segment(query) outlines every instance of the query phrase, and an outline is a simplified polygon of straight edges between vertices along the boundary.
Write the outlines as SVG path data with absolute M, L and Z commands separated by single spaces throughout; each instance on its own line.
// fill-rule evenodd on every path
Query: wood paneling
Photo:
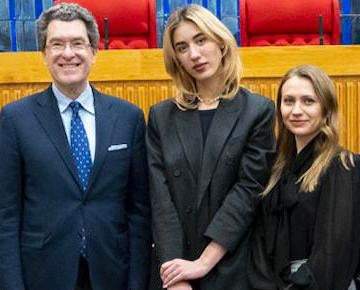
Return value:
M 341 135 L 341 141 L 344 146 L 356 152 L 360 152 L 360 134 L 359 130 L 360 118 L 360 46 L 313 46 L 311 47 L 274 47 L 240 48 L 239 52 L 244 64 L 244 72 L 243 85 L 251 90 L 275 100 L 279 79 L 290 68 L 300 64 L 314 64 L 325 70 L 335 82 L 342 116 Z M 150 105 L 175 95 L 176 91 L 164 69 L 161 49 L 153 49 L 149 50 L 139 50 L 99 51 L 90 78 L 91 82 L 102 92 L 123 98 L 141 107 L 147 116 Z M 40 90 L 48 86 L 51 79 L 48 73 L 40 52 L 0 53 L 0 107 L 12 101 Z

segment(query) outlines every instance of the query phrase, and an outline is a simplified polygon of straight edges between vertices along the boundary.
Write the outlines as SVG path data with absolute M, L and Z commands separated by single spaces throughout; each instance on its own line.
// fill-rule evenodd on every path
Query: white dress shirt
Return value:
M 88 83 L 85 89 L 79 96 L 76 100 L 73 100 L 64 95 L 56 86 L 53 82 L 52 89 L 57 100 L 58 106 L 61 116 L 67 137 L 69 144 L 71 145 L 70 137 L 72 110 L 69 105 L 72 101 L 76 101 L 80 103 L 82 107 L 79 111 L 79 115 L 82 121 L 87 135 L 92 162 L 94 162 L 95 155 L 96 139 L 96 130 L 95 115 L 94 98 L 93 93 L 91 87 Z

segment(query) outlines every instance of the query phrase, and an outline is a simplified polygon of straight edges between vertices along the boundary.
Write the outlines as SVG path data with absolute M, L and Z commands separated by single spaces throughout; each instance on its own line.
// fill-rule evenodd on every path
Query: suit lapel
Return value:
M 205 144 L 199 182 L 199 190 L 198 207 L 200 206 L 203 196 L 216 168 L 218 160 L 223 151 L 224 145 L 227 141 L 230 134 L 238 118 L 238 106 L 234 104 L 240 98 L 235 98 L 231 100 L 222 100 L 219 105 L 216 111 L 211 124 Z
M 100 92 L 93 88 L 95 111 L 96 133 L 96 142 L 95 157 L 93 166 L 89 182 L 88 191 L 90 190 L 92 185 L 102 166 L 106 156 L 109 144 L 111 144 L 111 139 L 112 133 L 116 119 L 116 115 L 111 111 L 111 107 L 110 103 L 106 100 Z
M 76 170 L 75 164 L 74 164 L 70 147 L 65 131 L 61 117 L 55 97 L 50 86 L 47 90 L 40 94 L 37 100 L 38 105 L 36 108 L 34 113 L 39 121 L 40 124 L 53 144 L 66 165 L 69 170 L 71 174 L 77 182 L 80 187 L 81 187 Z
M 201 126 L 199 116 L 197 110 L 193 110 L 183 111 L 177 110 L 176 112 L 177 116 L 175 117 L 177 130 L 185 155 L 190 166 L 192 172 L 195 178 L 197 179 L 202 157 L 203 143 L 201 132 Z

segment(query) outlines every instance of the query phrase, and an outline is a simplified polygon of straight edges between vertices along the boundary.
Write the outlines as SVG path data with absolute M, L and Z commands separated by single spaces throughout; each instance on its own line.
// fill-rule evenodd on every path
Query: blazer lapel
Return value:
M 202 199 L 206 191 L 206 189 L 212 177 L 217 164 L 218 160 L 220 156 L 223 151 L 224 144 L 225 144 L 238 118 L 238 106 L 235 106 L 234 102 L 236 102 L 237 98 L 230 100 L 222 100 L 219 105 L 216 111 L 211 124 L 205 144 L 199 182 L 199 196 L 197 206 L 199 207 Z
M 80 182 L 76 170 L 71 151 L 65 131 L 61 117 L 55 97 L 50 86 L 49 88 L 40 95 L 37 100 L 38 105 L 36 108 L 34 113 L 51 141 L 55 147 L 61 157 L 68 168 L 71 174 L 77 182 L 80 188 L 81 188 Z
M 108 150 L 107 146 L 111 143 L 111 134 L 116 120 L 116 116 L 111 110 L 111 104 L 104 98 L 100 92 L 93 88 L 95 111 L 96 133 L 96 145 L 94 162 L 90 177 L 89 184 L 87 192 L 89 191 L 101 168 L 105 159 Z
M 183 111 L 178 110 L 176 113 L 177 115 L 175 118 L 176 122 L 177 130 L 185 155 L 190 166 L 192 172 L 195 178 L 197 179 L 202 157 L 203 145 L 201 130 L 201 126 L 200 121 L 197 110 L 193 110 Z

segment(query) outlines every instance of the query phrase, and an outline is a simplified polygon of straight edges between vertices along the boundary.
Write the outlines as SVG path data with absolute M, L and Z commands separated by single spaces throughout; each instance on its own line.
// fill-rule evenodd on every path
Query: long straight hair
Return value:
M 197 96 L 198 92 L 195 79 L 184 70 L 177 58 L 176 52 L 173 41 L 174 32 L 182 22 L 191 22 L 197 26 L 208 38 L 216 42 L 222 49 L 223 56 L 222 61 L 222 73 L 223 81 L 222 85 L 223 89 L 222 94 L 222 98 L 231 98 L 235 95 L 239 88 L 242 71 L 242 66 L 238 52 L 236 40 L 226 26 L 214 15 L 210 11 L 203 7 L 195 4 L 192 4 L 181 8 L 176 9 L 169 17 L 163 36 L 163 52 L 165 67 L 167 72 L 172 78 L 177 88 L 178 92 L 175 98 L 175 102 L 180 109 L 184 110 L 197 108 L 198 102 Z
M 278 146 L 277 150 L 278 154 L 267 186 L 261 195 L 266 196 L 276 185 L 279 181 L 285 168 L 288 164 L 289 157 L 296 152 L 295 136 L 284 124 L 280 110 L 282 99 L 282 89 L 286 81 L 294 77 L 302 78 L 311 82 L 315 93 L 319 99 L 322 110 L 323 120 L 321 127 L 315 141 L 315 158 L 310 168 L 296 181 L 300 184 L 300 190 L 304 192 L 310 192 L 314 190 L 318 184 L 320 178 L 329 166 L 334 157 L 339 156 L 343 166 L 347 169 L 354 164 L 352 154 L 342 148 L 339 144 L 339 128 L 338 105 L 334 84 L 324 71 L 312 65 L 302 65 L 289 70 L 282 79 L 280 83 L 277 95 L 277 116 L 276 120 L 278 132 Z

